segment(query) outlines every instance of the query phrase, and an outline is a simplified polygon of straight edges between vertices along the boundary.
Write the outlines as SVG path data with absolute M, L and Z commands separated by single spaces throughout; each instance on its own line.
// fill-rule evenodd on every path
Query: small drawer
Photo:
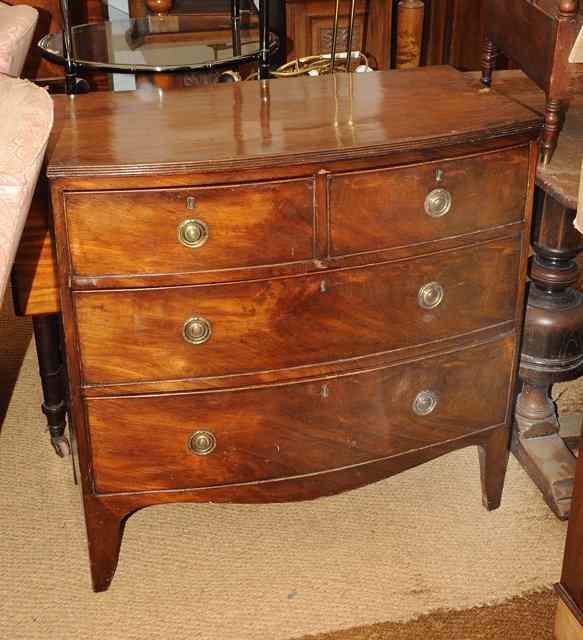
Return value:
M 265 480 L 326 471 L 396 455 L 467 435 L 476 431 L 505 422 L 514 351 L 514 338 L 507 339 L 406 364 L 334 378 L 260 389 L 152 396 L 90 399 L 86 401 L 95 487 L 98 492 L 118 492 L 191 488 Z
M 183 273 L 291 262 L 313 258 L 314 232 L 313 181 L 303 179 L 243 185 L 197 188 L 65 193 L 65 207 L 68 238 L 73 274 L 86 277 L 112 275 Z
M 466 234 L 523 220 L 528 173 L 528 151 L 526 147 L 482 156 L 401 168 L 350 173 L 331 176 L 329 184 L 330 219 L 330 253 L 335 256 L 403 246 Z
M 357 268 L 332 270 L 316 275 L 288 277 L 220 285 L 206 285 L 151 289 L 79 292 L 74 293 L 83 376 L 86 385 L 195 378 L 284 369 L 368 355 L 421 344 L 514 320 L 521 246 L 519 238 L 508 238 L 453 251 L 445 251 L 413 260 L 380 263 Z

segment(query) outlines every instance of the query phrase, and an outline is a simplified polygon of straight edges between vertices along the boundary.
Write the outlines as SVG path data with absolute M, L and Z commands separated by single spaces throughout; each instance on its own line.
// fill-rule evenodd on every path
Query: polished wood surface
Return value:
M 520 221 L 524 207 L 525 191 L 528 175 L 527 146 L 509 151 L 458 160 L 405 168 L 338 175 L 329 178 L 331 255 L 339 255 L 380 249 L 393 246 L 419 243 L 457 235 L 461 233 L 475 232 Z M 447 189 L 452 198 L 452 207 L 446 215 L 432 218 L 424 209 L 423 202 L 434 189 Z M 357 217 L 353 213 L 362 207 L 362 211 Z M 495 193 L 495 197 L 483 196 Z
M 170 501 L 273 502 L 314 498 L 365 485 L 463 446 L 478 445 L 484 503 L 489 510 L 499 506 L 506 466 L 523 309 L 539 118 L 529 110 L 448 69 L 261 82 L 177 92 L 79 96 L 57 101 L 58 119 L 48 158 L 69 384 L 69 403 L 83 489 L 94 589 L 106 590 L 114 573 L 125 519 L 139 508 Z M 352 214 L 367 226 L 388 228 L 381 243 L 370 236 L 352 247 L 349 233 L 338 232 L 350 214 L 339 194 L 374 174 L 404 176 L 417 187 L 415 200 L 407 205 L 400 191 L 381 208 L 373 185 L 354 200 Z M 183 217 L 201 214 L 209 229 L 208 241 L 182 261 L 175 225 Z M 437 187 L 452 190 L 455 205 L 437 221 L 426 213 L 427 197 Z M 487 204 L 477 216 L 477 196 L 497 182 L 505 185 L 496 211 Z M 207 320 L 207 335 L 198 345 L 185 341 L 185 322 Z M 118 211 L 113 251 L 96 238 Z M 216 448 L 189 452 L 194 432 L 209 444 L 216 437 Z M 206 113 L 224 117 L 223 126 L 209 133 Z M 168 240 L 146 240 L 153 257 L 135 242 L 159 235 Z M 97 120 L 101 126 L 98 146 L 95 129 L 86 125 Z M 293 246 L 298 259 L 281 263 Z M 424 108 L 440 96 L 439 109 Z M 341 248 L 332 250 L 334 233 Z
M 397 73 L 343 74 L 306 79 L 302 78 L 202 87 L 188 91 L 151 92 L 139 93 L 139 100 L 130 92 L 92 94 L 88 101 L 81 96 L 55 97 L 57 108 L 63 118 L 51 140 L 49 177 L 92 178 L 175 174 L 198 171 L 248 169 L 258 167 L 347 160 L 358 150 L 361 157 L 375 157 L 388 152 L 421 151 L 434 145 L 437 137 L 445 146 L 472 140 L 477 131 L 492 138 L 532 130 L 538 123 L 539 117 L 513 101 L 491 93 L 481 92 L 468 80 L 447 66 L 406 71 Z M 208 122 L 221 122 L 220 128 L 209 128 Z M 427 104 L 440 105 L 438 110 L 427 109 Z
M 113 191 L 86 193 L 69 193 L 64 197 L 73 273 L 77 276 L 93 277 L 102 275 L 139 274 L 204 271 L 308 260 L 314 257 L 315 219 L 313 178 L 205 188 Z M 208 239 L 203 245 L 191 248 L 181 243 L 177 232 L 181 224 L 191 219 L 207 226 Z M 262 251 L 258 253 L 256 247 L 261 245 Z
M 57 313 L 60 308 L 57 280 L 57 272 L 52 240 L 49 230 L 49 189 L 47 180 L 41 175 L 34 195 L 22 239 L 18 248 L 12 272 L 12 290 L 15 310 L 18 315 L 40 315 Z
M 504 423 L 507 409 L 506 396 L 514 350 L 514 338 L 508 338 L 471 349 L 365 373 L 284 386 L 207 393 L 87 400 L 87 410 L 96 493 L 190 488 L 273 479 L 334 470 L 400 454 L 412 449 L 462 437 L 476 431 Z M 190 435 L 200 429 L 209 430 L 217 439 L 217 449 L 210 455 L 194 455 L 187 447 Z M 432 389 L 439 397 L 438 410 L 426 416 L 415 415 L 413 408 L 416 395 L 426 389 Z M 469 388 L 465 383 L 469 377 L 474 382 Z M 492 366 L 482 367 L 484 361 L 492 362 Z
M 50 157 L 65 144 L 70 144 L 73 158 L 83 159 L 80 154 L 85 154 L 83 162 L 89 162 L 95 167 L 106 161 L 109 148 L 114 152 L 110 160 L 130 162 L 118 154 L 123 143 L 118 137 L 128 136 L 125 141 L 128 146 L 125 153 L 131 152 L 133 147 L 141 137 L 141 145 L 148 136 L 142 136 L 142 127 L 136 125 L 140 120 L 138 114 L 134 119 L 123 105 L 130 99 L 128 95 L 121 99 L 118 94 L 93 94 L 90 100 L 55 96 L 56 103 L 55 126 L 51 141 Z M 44 194 L 39 191 L 25 230 L 13 272 L 13 291 L 17 310 L 25 315 L 59 312 L 59 304 L 51 237 L 48 228 L 48 212 Z M 441 104 L 451 92 L 451 85 L 441 96 L 429 89 L 421 74 L 421 79 L 413 88 L 418 98 L 405 106 L 391 90 L 386 99 L 395 101 L 387 104 L 386 114 L 382 116 L 385 100 L 382 90 L 382 81 L 372 82 L 368 79 L 369 109 L 361 115 L 363 123 L 374 113 L 382 117 L 376 133 L 380 139 L 387 122 L 398 119 L 398 126 L 390 129 L 387 134 L 397 135 L 400 127 L 406 131 L 421 121 L 431 120 L 430 115 L 426 109 L 421 107 L 428 99 L 434 104 Z M 453 136 L 465 120 L 463 104 L 468 104 L 468 111 L 481 116 L 474 126 L 489 127 L 491 113 L 473 78 L 467 90 L 457 106 L 454 99 L 449 101 L 447 108 L 457 113 L 447 130 Z M 498 75 L 497 88 L 510 96 L 508 102 L 509 113 L 503 118 L 502 122 L 511 122 L 513 115 L 511 109 L 515 109 L 514 118 L 523 110 L 511 101 L 515 93 L 518 100 L 535 107 L 541 104 L 539 95 L 527 81 L 525 89 L 523 77 L 512 72 L 505 72 Z M 269 127 L 267 126 L 270 110 L 260 108 L 259 113 L 262 117 L 262 124 L 258 125 L 254 115 L 248 114 L 252 124 L 244 133 L 242 121 L 234 129 L 240 133 L 236 138 L 238 148 L 247 148 L 253 131 L 268 144 Z M 319 110 L 309 110 L 310 116 L 316 124 L 318 115 L 323 119 L 333 113 L 343 113 L 346 118 L 350 118 L 349 99 L 343 90 L 333 108 L 329 102 Z M 337 144 L 352 142 L 353 128 L 348 120 L 333 126 L 328 138 L 336 132 L 339 136 Z M 156 103 L 161 104 L 160 94 L 145 90 L 140 93 L 141 99 L 135 109 L 153 109 Z M 292 93 L 300 103 L 307 90 L 300 80 L 285 80 L 296 88 Z M 403 75 L 394 89 L 408 90 L 407 75 Z M 185 146 L 184 152 L 194 147 L 187 141 L 194 133 L 185 131 L 182 142 Z M 166 185 L 184 186 L 184 180 L 168 176 Z M 303 114 L 306 104 L 296 105 L 291 104 L 290 113 Z M 113 127 L 109 118 L 106 125 L 103 120 L 115 108 L 117 125 Z M 202 184 L 221 182 L 220 178 L 209 174 Z M 165 147 L 165 141 L 159 138 L 149 152 Z M 87 148 L 83 150 L 72 144 L 74 140 L 86 140 Z M 66 125 L 60 120 L 68 118 L 69 108 L 76 118 Z M 451 77 L 452 71 L 444 68 L 438 71 L 444 78 Z M 229 87 L 209 87 L 206 91 L 229 91 Z M 288 119 L 285 104 L 281 104 L 281 115 L 284 121 Z M 193 127 L 193 122 L 180 123 L 181 129 Z M 315 139 L 308 124 L 306 139 Z M 423 154 L 415 151 L 414 158 L 419 161 L 423 160 Z M 233 114 L 229 114 L 231 133 L 233 132 Z M 414 71 L 419 74 L 431 73 L 428 69 Z M 162 96 L 176 96 L 175 92 L 164 92 Z M 139 153 L 133 154 L 133 160 L 140 162 Z M 93 172 L 90 167 L 86 173 L 89 180 Z M 134 131 L 135 139 L 130 139 L 129 132 Z M 245 95 L 251 93 L 255 97 L 255 90 L 246 91 Z M 290 131 L 287 137 L 291 138 L 297 134 Z M 298 143 L 303 144 L 303 139 L 298 135 Z M 501 124 L 499 120 L 491 122 L 497 126 Z M 485 105 L 484 109 L 479 108 L 480 101 Z M 221 117 L 225 116 L 224 102 Z M 92 149 L 98 157 L 91 157 Z M 259 171 L 254 177 L 262 178 Z M 472 146 L 468 145 L 468 152 L 472 152 Z M 167 128 L 164 133 L 170 139 Z M 202 136 L 208 137 L 208 129 Z M 258 83 L 248 83 L 256 87 Z M 92 128 L 96 120 L 98 126 Z M 329 80 L 334 84 L 338 80 Z M 432 135 L 440 135 L 434 131 Z M 342 105 L 342 111 L 337 110 Z
M 91 385 L 98 384 L 221 376 L 304 366 L 399 349 L 474 331 L 513 320 L 521 246 L 518 239 L 508 239 L 416 259 L 341 270 L 329 270 L 325 274 L 223 285 L 77 293 L 74 298 L 84 382 Z M 206 343 L 193 346 L 182 335 L 183 325 L 191 317 L 202 317 L 212 324 L 212 334 Z M 444 289 L 444 301 L 433 310 L 421 309 L 418 302 L 419 289 L 433 281 L 438 282 Z

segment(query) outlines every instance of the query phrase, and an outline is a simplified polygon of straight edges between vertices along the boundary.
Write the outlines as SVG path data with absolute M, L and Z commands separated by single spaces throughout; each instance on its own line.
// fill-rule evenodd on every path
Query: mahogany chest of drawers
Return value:
M 485 506 L 491 509 L 499 505 L 508 453 L 509 427 L 523 312 L 530 215 L 539 120 L 532 112 L 447 68 L 255 82 L 170 92 L 83 95 L 57 99 L 57 120 L 48 159 L 70 393 L 70 411 L 81 475 L 94 589 L 107 589 L 116 567 L 124 521 L 137 509 L 166 502 L 276 502 L 314 498 L 362 486 L 460 447 L 479 446 Z

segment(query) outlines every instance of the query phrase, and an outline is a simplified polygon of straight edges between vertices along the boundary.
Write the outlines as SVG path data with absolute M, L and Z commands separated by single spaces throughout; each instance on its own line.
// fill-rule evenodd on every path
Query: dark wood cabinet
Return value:
M 422 63 L 429 65 L 449 64 L 461 70 L 475 71 L 480 69 L 483 44 L 485 36 L 486 20 L 486 4 L 488 0 L 424 0 L 425 6 L 425 15 L 423 53 Z M 514 65 L 505 57 L 501 55 L 497 61 L 497 68 L 502 69 L 510 68 Z
M 286 22 L 286 56 L 290 59 L 330 52 L 332 43 L 335 0 L 285 0 Z M 356 6 L 353 50 L 365 51 L 370 56 L 372 65 L 379 69 L 389 69 L 391 62 L 391 32 L 393 9 L 393 1 L 379 0 L 357 0 Z M 350 3 L 342 1 L 340 16 L 338 40 L 338 49 L 343 52 L 346 48 Z

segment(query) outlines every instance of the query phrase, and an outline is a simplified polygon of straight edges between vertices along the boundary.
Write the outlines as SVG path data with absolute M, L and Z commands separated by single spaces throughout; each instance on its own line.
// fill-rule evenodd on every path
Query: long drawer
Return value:
M 332 270 L 315 275 L 229 284 L 111 291 L 79 292 L 74 294 L 84 384 L 100 384 L 205 377 L 281 369 L 346 359 L 420 344 L 485 328 L 514 319 L 520 257 L 520 238 L 507 238 L 458 250 L 441 252 L 412 260 L 381 263 L 357 268 Z
M 480 156 L 426 164 L 418 166 L 350 173 L 331 176 L 329 186 L 330 216 L 330 252 L 334 256 L 408 245 L 461 235 L 523 220 L 528 174 L 528 149 L 524 147 Z
M 91 399 L 86 402 L 95 486 L 98 492 L 135 491 L 185 488 L 265 480 L 323 471 L 383 458 L 463 436 L 506 421 L 508 389 L 512 371 L 514 338 L 507 339 L 407 364 L 333 378 L 266 388 L 191 394 Z
M 65 211 L 73 274 L 86 277 L 110 275 L 184 273 L 298 261 L 312 258 L 314 251 L 314 209 L 313 180 L 302 179 L 242 185 L 198 188 L 136 190 L 71 193 L 65 194 Z

